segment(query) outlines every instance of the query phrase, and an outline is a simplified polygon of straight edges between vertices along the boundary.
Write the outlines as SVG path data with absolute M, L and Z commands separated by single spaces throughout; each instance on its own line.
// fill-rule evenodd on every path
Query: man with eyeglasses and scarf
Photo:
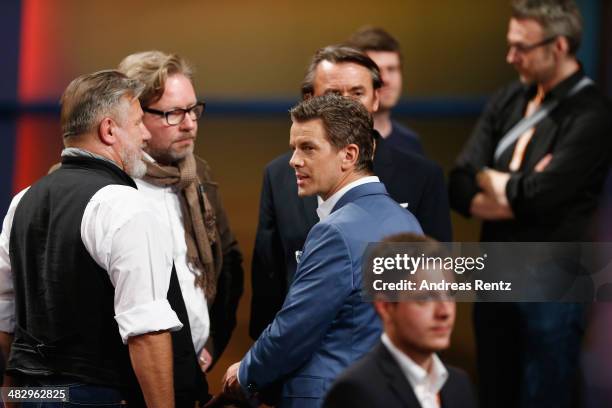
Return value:
M 138 189 L 151 198 L 172 232 L 174 262 L 187 312 L 193 345 L 175 345 L 183 350 L 192 356 L 195 379 L 175 379 L 176 401 L 182 396 L 186 405 L 196 400 L 204 403 L 208 397 L 207 388 L 200 372 L 206 372 L 222 353 L 236 324 L 236 311 L 243 288 L 242 256 L 221 202 L 217 184 L 211 180 L 210 169 L 206 162 L 193 154 L 199 119 L 206 106 L 197 100 L 193 83 L 193 69 L 181 56 L 156 51 L 150 51 L 128 55 L 119 65 L 119 70 L 145 84 L 145 89 L 139 98 L 144 114 L 143 121 L 151 136 L 146 151 L 153 159 L 147 166 L 146 176 L 137 181 Z

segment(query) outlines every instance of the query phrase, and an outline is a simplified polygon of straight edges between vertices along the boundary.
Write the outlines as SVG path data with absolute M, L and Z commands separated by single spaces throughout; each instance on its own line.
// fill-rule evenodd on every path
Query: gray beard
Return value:
M 147 168 L 141 157 L 137 157 L 137 154 L 135 151 L 124 151 L 122 155 L 122 160 L 125 168 L 125 172 L 133 178 L 142 178 L 146 174 Z

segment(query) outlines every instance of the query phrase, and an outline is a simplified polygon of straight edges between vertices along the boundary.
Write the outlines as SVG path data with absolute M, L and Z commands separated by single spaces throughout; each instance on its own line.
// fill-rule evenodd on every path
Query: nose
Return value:
M 297 151 L 297 150 L 298 149 L 294 150 L 292 155 L 289 161 L 289 165 L 294 169 L 299 167 L 303 165 L 303 163 Z
M 381 80 L 383 83 L 382 85 L 383 87 L 387 85 L 388 83 L 388 81 L 389 73 L 387 69 L 381 69 L 380 72 L 380 76 Z
M 516 63 L 518 58 L 518 54 L 515 48 L 515 47 L 510 46 L 508 49 L 508 51 L 506 57 L 506 61 L 508 64 L 512 64 Z
M 152 136 L 148 129 L 144 124 L 145 123 L 140 123 L 142 136 L 143 141 L 147 141 L 151 139 Z
M 443 320 L 445 320 L 450 317 L 455 306 L 455 303 L 452 301 L 437 301 L 436 303 L 435 312 L 436 318 Z
M 183 119 L 180 124 L 179 123 L 181 129 L 187 130 L 191 130 L 195 128 L 197 124 L 197 120 L 192 119 L 191 114 L 192 113 L 185 113 Z

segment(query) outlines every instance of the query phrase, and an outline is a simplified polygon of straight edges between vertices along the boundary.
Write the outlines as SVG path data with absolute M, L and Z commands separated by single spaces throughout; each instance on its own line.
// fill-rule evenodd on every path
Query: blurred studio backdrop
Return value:
M 0 215 L 3 219 L 12 195 L 44 175 L 58 159 L 63 144 L 59 129 L 59 97 L 69 81 L 81 74 L 115 67 L 123 57 L 133 52 L 157 49 L 182 55 L 196 65 L 195 84 L 199 98 L 207 102 L 207 110 L 200 123 L 196 153 L 208 161 L 221 188 L 224 203 L 244 255 L 245 291 L 240 305 L 238 325 L 231 342 L 209 379 L 213 392 L 219 389 L 221 376 L 228 364 L 240 360 L 251 343 L 247 333 L 250 304 L 250 263 L 256 227 L 263 165 L 287 150 L 290 121 L 287 111 L 298 99 L 300 84 L 311 56 L 318 48 L 345 40 L 356 29 L 367 23 L 385 28 L 401 42 L 403 54 L 404 94 L 394 117 L 419 132 L 427 154 L 447 171 L 467 138 L 488 96 L 498 87 L 516 77 L 512 68 L 505 63 L 507 23 L 510 9 L 507 0 L 387 0 L 364 2 L 341 0 L 313 0 L 306 2 L 271 0 L 190 1 L 126 0 L 4 0 L 0 5 Z M 580 56 L 588 74 L 612 95 L 612 29 L 603 23 L 612 21 L 612 7 L 608 0 L 578 0 L 585 19 L 585 35 Z M 445 355 L 448 362 L 460 365 L 474 375 L 474 352 L 469 305 L 461 305 L 452 347 Z M 478 240 L 478 224 L 452 215 L 456 241 Z

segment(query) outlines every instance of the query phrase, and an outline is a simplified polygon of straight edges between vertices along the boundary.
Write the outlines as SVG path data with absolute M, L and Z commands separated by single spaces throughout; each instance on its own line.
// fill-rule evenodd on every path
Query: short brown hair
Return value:
M 314 94 L 314 79 L 317 66 L 323 61 L 328 61 L 335 64 L 344 63 L 354 63 L 362 66 L 369 70 L 372 78 L 374 89 L 379 89 L 382 85 L 382 81 L 379 69 L 375 62 L 371 59 L 363 52 L 355 48 L 344 45 L 333 45 L 318 49 L 315 53 L 308 68 L 302 84 L 301 90 L 302 98 L 305 98 Z
M 291 117 L 294 122 L 303 122 L 321 118 L 327 139 L 336 149 L 341 149 L 350 144 L 357 144 L 359 152 L 355 170 L 371 173 L 373 169 L 373 121 L 371 115 L 359 101 L 332 93 L 306 99 L 298 104 L 290 110 Z
M 121 113 L 116 111 L 123 97 L 138 98 L 145 87 L 139 80 L 129 78 L 124 74 L 116 70 L 104 70 L 77 77 L 68 85 L 61 98 L 61 129 L 64 138 L 83 134 L 92 130 L 104 116 L 111 115 L 115 116 Z
M 400 55 L 401 59 L 401 51 L 399 42 L 390 34 L 382 28 L 370 26 L 363 26 L 351 35 L 347 41 L 347 45 L 357 48 L 366 52 L 369 51 L 381 51 L 394 52 Z
M 582 18 L 579 10 L 574 0 L 512 0 L 511 4 L 512 10 L 512 17 L 518 19 L 532 19 L 538 22 L 542 27 L 546 38 L 558 36 L 562 36 L 566 38 L 569 44 L 569 54 L 574 55 L 579 48 L 582 37 Z
M 187 76 L 193 83 L 193 74 L 194 70 L 191 64 L 181 57 L 176 54 L 170 54 L 159 51 L 147 51 L 131 54 L 124 58 L 118 66 L 118 70 L 126 74 L 128 77 L 137 79 L 144 83 L 145 88 L 140 98 L 141 105 L 146 107 L 160 99 L 164 93 L 166 81 L 169 75 L 180 74 Z

